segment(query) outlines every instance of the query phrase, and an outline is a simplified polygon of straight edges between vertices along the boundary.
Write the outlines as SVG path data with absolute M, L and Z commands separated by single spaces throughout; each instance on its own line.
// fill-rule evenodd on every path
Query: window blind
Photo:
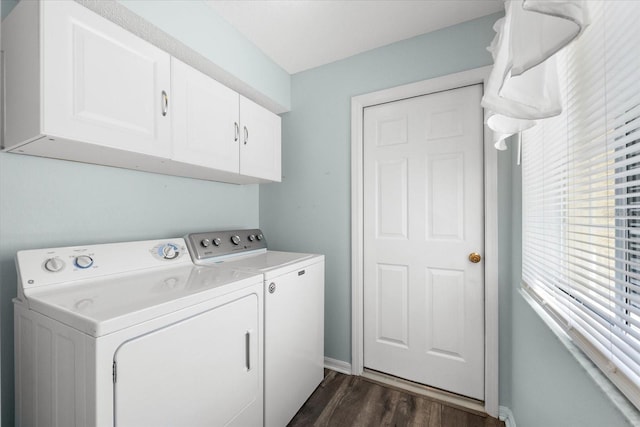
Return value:
M 564 108 L 560 116 L 542 121 L 535 127 L 522 133 L 523 213 L 523 284 L 568 332 L 576 344 L 587 354 L 636 406 L 640 408 L 640 71 L 640 1 L 590 1 L 591 24 L 580 38 L 557 55 Z

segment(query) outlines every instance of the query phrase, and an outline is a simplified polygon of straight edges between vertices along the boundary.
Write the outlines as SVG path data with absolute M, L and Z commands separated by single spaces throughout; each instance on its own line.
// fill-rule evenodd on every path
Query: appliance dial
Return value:
M 201 241 L 201 246 L 206 248 L 207 247 L 209 246 L 211 242 L 210 239 L 206 238 Z
M 81 255 L 77 257 L 76 257 L 74 262 L 77 267 L 82 269 L 86 269 L 90 267 L 94 264 L 94 262 L 93 258 L 87 255 Z
M 249 241 L 252 242 L 255 240 L 255 235 L 251 234 L 253 235 L 249 235 L 248 238 Z
M 237 235 L 235 235 L 231 237 L 231 242 L 235 245 L 239 245 L 239 244 L 241 240 L 239 236 Z
M 261 241 L 263 239 L 263 235 L 261 234 L 259 234 L 256 236 L 258 241 Z
M 213 243 L 215 246 L 219 246 L 221 243 L 221 239 L 219 238 L 215 238 L 213 239 Z
M 163 246 L 161 252 L 162 250 L 162 255 L 164 259 L 168 259 L 169 260 L 177 258 L 179 254 L 179 251 L 177 247 L 173 244 L 170 243 Z
M 50 258 L 46 260 L 44 266 L 47 271 L 52 272 L 58 272 L 62 270 L 64 268 L 65 264 L 60 258 L 54 257 L 55 258 Z

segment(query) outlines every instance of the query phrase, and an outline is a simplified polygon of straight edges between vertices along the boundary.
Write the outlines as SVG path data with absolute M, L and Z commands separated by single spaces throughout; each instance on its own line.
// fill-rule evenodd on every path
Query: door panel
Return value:
M 263 415 L 262 372 L 259 333 L 259 298 L 255 293 L 183 321 L 124 343 L 116 352 L 114 359 L 117 364 L 116 381 L 114 385 L 115 423 L 118 427 L 169 426 L 235 426 L 262 425 Z M 256 291 L 261 292 L 261 286 L 256 286 Z
M 393 345 L 401 346 L 406 348 L 408 344 L 408 274 L 407 266 L 397 265 L 390 265 L 378 264 L 377 293 L 377 333 L 376 335 L 377 341 Z
M 427 350 L 430 354 L 463 359 L 464 327 L 464 311 L 459 302 L 464 300 L 464 272 L 452 270 L 432 269 L 427 269 L 426 293 L 427 308 L 426 306 L 428 328 L 427 333 Z
M 407 159 L 401 159 L 396 161 L 384 162 L 378 163 L 377 178 L 377 198 L 376 202 L 377 224 L 377 233 L 378 237 L 407 239 Z
M 428 156 L 426 163 L 427 178 L 426 195 L 426 218 L 427 240 L 439 239 L 458 240 L 464 240 L 464 159 L 461 153 Z
M 484 252 L 483 153 L 483 133 L 480 84 L 366 108 L 364 118 L 364 362 L 367 368 L 481 400 L 484 396 L 484 271 L 482 263 L 474 264 L 467 259 L 470 252 Z

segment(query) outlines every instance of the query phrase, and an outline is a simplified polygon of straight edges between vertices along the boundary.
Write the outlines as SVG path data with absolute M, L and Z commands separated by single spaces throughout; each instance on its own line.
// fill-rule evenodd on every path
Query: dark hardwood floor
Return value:
M 384 386 L 364 378 L 356 376 L 350 376 L 327 370 L 324 380 L 288 425 L 290 427 L 324 426 L 329 427 L 376 427 L 380 426 L 461 427 L 504 427 L 504 423 L 488 416 L 466 411 L 426 397 Z

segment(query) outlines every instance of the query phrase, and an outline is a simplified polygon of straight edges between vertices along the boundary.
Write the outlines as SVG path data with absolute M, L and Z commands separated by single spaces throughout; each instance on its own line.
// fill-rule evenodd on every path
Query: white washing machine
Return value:
M 252 273 L 194 266 L 188 254 L 184 239 L 175 239 L 22 251 L 16 256 L 19 280 L 18 295 L 15 301 L 16 425 L 21 426 L 63 427 L 112 426 L 124 427 L 197 426 L 263 426 L 263 276 Z
M 269 427 L 284 427 L 292 418 L 324 378 L 324 255 L 272 251 L 267 249 L 267 241 L 259 229 L 194 233 L 187 235 L 185 239 L 194 263 L 237 271 L 260 273 L 264 276 L 264 326 L 265 330 L 264 369 L 264 426 Z

